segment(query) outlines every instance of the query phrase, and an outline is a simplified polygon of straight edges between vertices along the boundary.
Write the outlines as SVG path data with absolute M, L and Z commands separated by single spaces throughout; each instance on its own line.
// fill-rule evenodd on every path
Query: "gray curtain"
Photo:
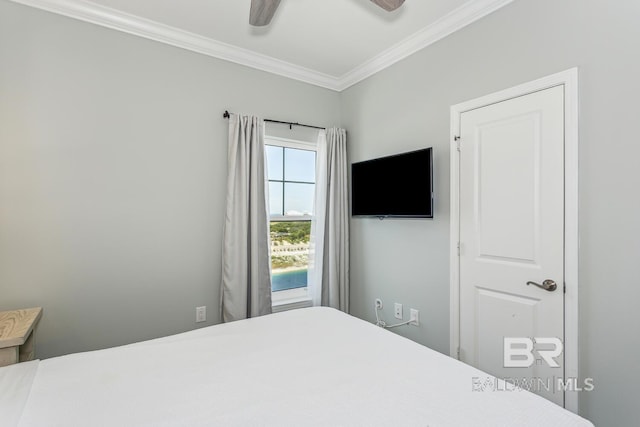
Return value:
M 313 305 L 330 306 L 348 313 L 349 307 L 349 228 L 346 133 L 344 129 L 332 128 L 320 132 L 318 139 L 316 192 L 315 203 L 315 216 L 312 222 L 312 265 L 310 281 L 310 293 Z
M 249 318 L 271 313 L 271 289 L 269 243 L 269 228 L 265 173 L 264 121 L 256 117 L 231 114 L 229 121 L 228 163 L 226 208 L 223 243 L 223 266 L 221 288 L 221 310 L 223 322 Z

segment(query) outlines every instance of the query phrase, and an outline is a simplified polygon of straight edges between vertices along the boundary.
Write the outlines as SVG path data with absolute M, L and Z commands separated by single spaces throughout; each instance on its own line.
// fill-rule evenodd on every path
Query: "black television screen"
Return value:
M 419 150 L 361 162 L 353 163 L 351 176 L 352 216 L 427 218 L 433 218 L 432 163 L 432 147 Z

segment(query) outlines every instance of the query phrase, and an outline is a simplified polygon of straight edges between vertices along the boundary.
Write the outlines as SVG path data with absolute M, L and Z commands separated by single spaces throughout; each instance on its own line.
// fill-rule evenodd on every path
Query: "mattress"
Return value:
M 589 422 L 540 397 L 525 391 L 473 391 L 472 377 L 486 378 L 487 374 L 423 346 L 336 310 L 325 308 L 307 308 L 204 328 L 177 335 L 104 350 L 69 355 L 40 361 L 29 374 L 22 372 L 24 383 L 20 388 L 25 401 L 14 401 L 14 412 L 22 411 L 14 425 L 27 426 L 389 426 L 547 426 L 593 426 Z

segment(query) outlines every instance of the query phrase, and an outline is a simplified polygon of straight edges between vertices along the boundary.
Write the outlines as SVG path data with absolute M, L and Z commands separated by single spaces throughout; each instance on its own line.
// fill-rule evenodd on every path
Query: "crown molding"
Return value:
M 332 76 L 246 49 L 229 44 L 127 13 L 83 0 L 11 0 L 11 1 L 123 32 L 228 61 L 333 90 L 337 90 L 336 78 Z
M 333 76 L 252 51 L 163 24 L 83 0 L 11 0 L 11 1 L 152 40 L 289 78 L 336 91 L 341 91 L 394 64 L 399 61 L 512 2 L 514 0 L 471 0 L 443 17 L 341 76 Z
M 415 33 L 351 70 L 339 78 L 337 90 L 341 91 L 400 61 L 405 58 L 463 28 L 512 2 L 514 0 L 470 0 L 433 23 Z

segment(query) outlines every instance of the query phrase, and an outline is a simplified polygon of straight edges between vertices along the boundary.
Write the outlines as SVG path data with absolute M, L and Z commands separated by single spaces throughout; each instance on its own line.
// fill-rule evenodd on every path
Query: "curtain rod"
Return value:
M 264 119 L 265 122 L 267 122 L 283 124 L 289 125 L 289 128 L 292 129 L 292 126 L 298 126 L 311 128 L 318 129 L 326 129 L 323 127 L 316 126 L 305 124 L 303 124 L 295 122 L 291 122 L 268 119 Z M 223 114 L 223 118 L 225 118 L 225 119 L 230 117 L 230 113 L 226 110 Z

